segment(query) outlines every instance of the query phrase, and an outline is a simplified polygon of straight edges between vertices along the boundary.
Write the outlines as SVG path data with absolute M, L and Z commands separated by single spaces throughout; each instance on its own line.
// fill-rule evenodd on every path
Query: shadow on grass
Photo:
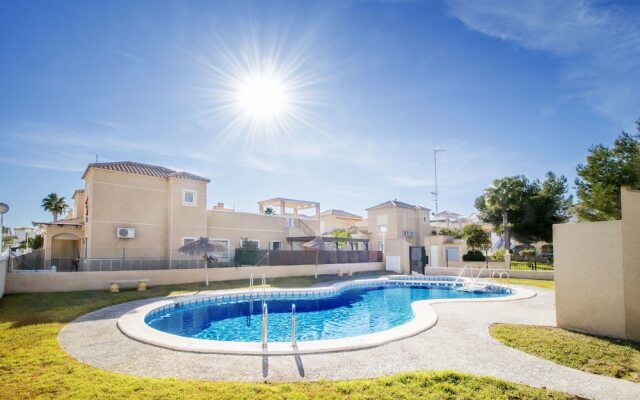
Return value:
M 139 292 L 134 289 L 123 290 L 118 293 L 110 293 L 107 289 L 100 291 L 14 294 L 7 295 L 0 300 L 0 324 L 9 323 L 11 328 L 18 328 L 31 325 L 51 323 L 67 323 L 87 313 L 114 305 L 140 300 L 185 294 L 191 294 L 205 290 L 223 290 L 244 288 L 248 286 L 248 280 L 241 280 L 213 282 L 207 287 L 202 283 L 181 284 L 164 286 L 150 286 L 145 292 Z M 385 271 L 354 273 L 353 277 L 338 277 L 334 275 L 321 275 L 316 279 L 312 276 L 277 278 L 267 279 L 267 284 L 273 287 L 287 288 L 300 287 L 307 287 L 320 283 L 378 277 L 390 274 Z M 106 312 L 95 316 L 91 319 L 113 318 L 113 313 Z

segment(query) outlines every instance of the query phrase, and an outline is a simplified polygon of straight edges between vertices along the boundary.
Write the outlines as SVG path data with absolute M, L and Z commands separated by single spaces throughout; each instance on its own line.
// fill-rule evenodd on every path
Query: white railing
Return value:
M 502 271 L 504 272 L 500 272 L 500 276 L 499 274 L 500 279 L 503 279 L 503 275 L 506 275 L 507 283 L 507 288 L 511 289 L 510 284 L 510 276 L 508 272 Z
M 250 275 L 249 286 L 250 294 L 250 298 L 253 299 L 254 283 L 254 274 L 252 274 Z
M 262 318 L 262 347 L 265 348 L 267 347 L 268 337 L 268 307 L 266 303 L 263 303 Z
M 471 266 L 470 264 L 466 264 L 462 269 L 456 278 L 456 283 L 458 283 L 462 278 L 462 276 L 467 268 L 471 268 Z
M 292 334 L 291 341 L 292 347 L 296 347 L 297 343 L 296 342 L 296 321 L 297 317 L 296 312 L 296 308 L 295 304 L 292 304 L 291 321 L 292 331 L 291 336 Z

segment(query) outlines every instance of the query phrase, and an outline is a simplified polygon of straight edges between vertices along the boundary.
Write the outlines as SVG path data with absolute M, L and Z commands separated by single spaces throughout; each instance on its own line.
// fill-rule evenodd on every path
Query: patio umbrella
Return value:
M 180 253 L 192 256 L 200 256 L 204 258 L 205 264 L 205 282 L 206 286 L 209 286 L 208 273 L 208 265 L 210 261 L 218 261 L 211 255 L 215 252 L 222 252 L 227 250 L 227 246 L 217 242 L 212 242 L 206 237 L 202 237 L 199 239 L 181 246 L 178 250 Z
M 303 244 L 303 247 L 316 250 L 315 276 L 316 280 L 317 278 L 317 273 L 319 253 L 320 251 L 324 251 L 328 250 L 328 247 L 321 236 L 316 236 L 314 239 L 308 242 Z

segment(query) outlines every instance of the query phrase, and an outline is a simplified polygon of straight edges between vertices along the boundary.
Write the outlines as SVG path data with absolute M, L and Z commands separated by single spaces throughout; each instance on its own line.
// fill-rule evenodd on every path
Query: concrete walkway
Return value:
M 109 307 L 83 316 L 64 327 L 59 336 L 59 341 L 63 348 L 78 360 L 99 368 L 133 375 L 190 379 L 254 381 L 332 380 L 376 377 L 404 371 L 427 370 L 453 370 L 480 375 L 487 375 L 518 383 L 564 391 L 592 399 L 640 399 L 640 384 L 592 374 L 564 367 L 505 346 L 488 335 L 488 326 L 495 322 L 543 325 L 555 325 L 554 291 L 529 287 L 539 294 L 532 299 L 508 302 L 435 304 L 434 308 L 440 317 L 436 327 L 416 336 L 371 349 L 346 352 L 296 356 L 242 356 L 178 352 L 141 343 L 124 336 L 117 328 L 116 321 L 120 315 L 141 305 L 158 299 L 143 300 Z

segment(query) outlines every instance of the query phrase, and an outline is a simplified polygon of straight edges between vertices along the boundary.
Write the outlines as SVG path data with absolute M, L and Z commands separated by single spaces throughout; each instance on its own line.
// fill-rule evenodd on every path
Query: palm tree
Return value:
M 63 213 L 68 207 L 65 201 L 65 197 L 60 197 L 55 193 L 51 193 L 43 199 L 42 204 L 42 208 L 46 211 L 51 212 L 53 216 L 54 222 L 56 222 L 59 214 Z
M 524 177 L 514 176 L 495 180 L 492 187 L 486 189 L 484 198 L 486 209 L 500 213 L 502 217 L 503 237 L 503 244 L 505 249 L 509 249 L 511 244 L 509 221 L 509 213 L 517 207 L 522 198 L 522 192 L 524 188 Z

